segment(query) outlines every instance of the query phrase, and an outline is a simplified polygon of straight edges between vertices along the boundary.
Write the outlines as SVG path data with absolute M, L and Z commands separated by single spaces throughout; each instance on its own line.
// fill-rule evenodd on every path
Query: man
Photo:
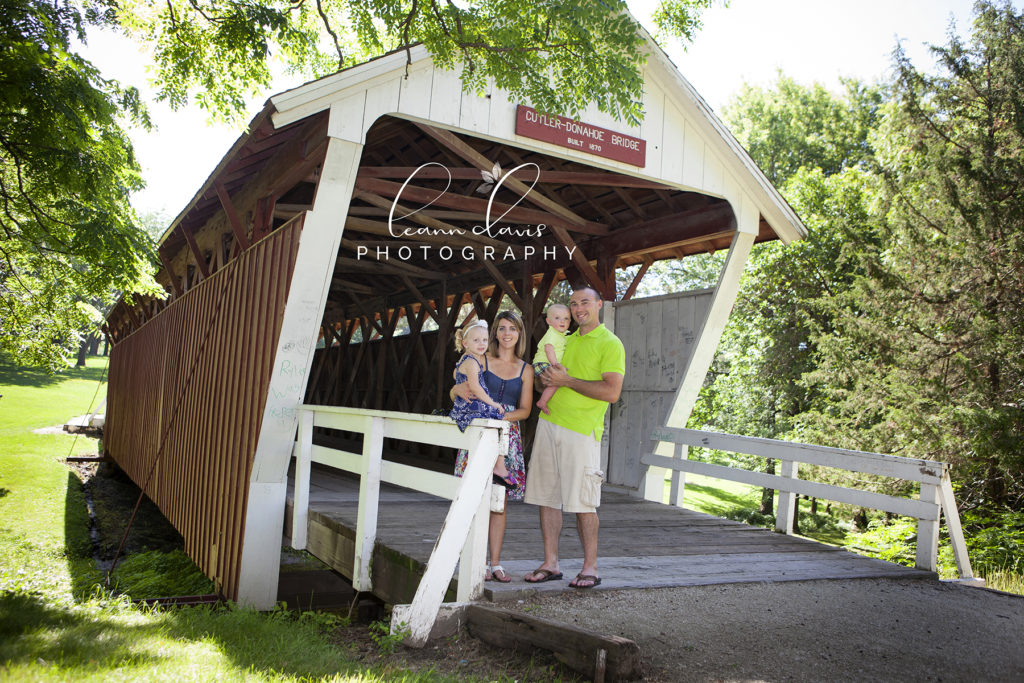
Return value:
M 574 588 L 593 588 L 601 583 L 597 565 L 600 492 L 603 474 L 600 469 L 600 443 L 606 410 L 620 397 L 625 371 L 625 352 L 622 342 L 601 323 L 599 317 L 603 304 L 600 294 L 592 288 L 586 287 L 573 292 L 570 301 L 570 310 L 579 327 L 568 339 L 561 364 L 550 367 L 540 377 L 544 384 L 561 388 L 549 400 L 550 413 L 540 415 L 527 476 L 525 502 L 540 506 L 540 520 L 544 546 L 544 563 L 525 577 L 526 582 L 537 583 L 562 578 L 559 562 L 558 546 L 563 511 L 576 514 L 577 528 L 584 554 L 583 568 L 570 584 Z

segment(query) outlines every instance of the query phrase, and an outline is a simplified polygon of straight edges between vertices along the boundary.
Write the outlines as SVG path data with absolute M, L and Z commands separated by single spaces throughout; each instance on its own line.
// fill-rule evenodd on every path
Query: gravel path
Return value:
M 646 681 L 1024 681 L 1024 598 L 968 586 L 924 580 L 858 580 L 739 584 L 648 590 L 578 592 L 502 605 L 636 641 L 643 655 Z

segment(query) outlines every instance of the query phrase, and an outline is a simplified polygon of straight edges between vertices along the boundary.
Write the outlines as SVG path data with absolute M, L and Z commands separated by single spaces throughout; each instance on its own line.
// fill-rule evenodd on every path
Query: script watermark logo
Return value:
M 546 259 L 557 259 L 561 250 L 571 258 L 575 249 L 562 246 L 507 245 L 497 246 L 488 243 L 504 238 L 539 239 L 543 236 L 546 225 L 500 225 L 536 185 L 540 176 L 539 166 L 531 162 L 523 163 L 505 173 L 496 162 L 490 171 L 480 171 L 484 182 L 476 191 L 489 194 L 482 224 L 468 229 L 456 226 L 442 227 L 402 224 L 405 220 L 425 210 L 439 201 L 450 189 L 453 179 L 450 169 L 437 162 L 427 162 L 416 168 L 403 183 L 391 205 L 388 217 L 388 233 L 395 239 L 427 240 L 431 242 L 415 246 L 404 245 L 393 249 L 387 246 L 379 246 L 373 249 L 364 245 L 357 246 L 357 260 L 365 257 L 388 261 L 393 255 L 404 261 L 417 256 L 428 259 L 435 255 L 446 261 L 458 256 L 465 260 L 514 260 L 518 258 L 528 259 L 538 255 Z M 411 181 L 423 170 L 432 166 L 443 169 L 447 182 L 444 188 L 430 201 L 396 218 L 395 214 L 401 204 L 402 195 Z M 533 176 L 527 191 L 520 196 L 499 215 L 493 216 L 496 194 L 509 178 L 521 170 L 533 171 Z M 435 243 L 446 238 L 455 238 L 450 241 L 461 243 L 454 246 Z

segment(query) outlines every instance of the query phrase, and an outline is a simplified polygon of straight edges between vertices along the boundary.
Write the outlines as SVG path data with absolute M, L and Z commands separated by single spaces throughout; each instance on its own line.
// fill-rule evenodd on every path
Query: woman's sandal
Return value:
M 492 579 L 491 580 L 502 583 L 507 583 L 511 582 L 511 578 L 501 565 L 495 565 L 490 567 L 490 571 Z
M 502 486 L 507 489 L 514 489 L 516 485 L 510 481 L 504 478 L 497 474 L 492 474 L 492 483 L 498 485 Z

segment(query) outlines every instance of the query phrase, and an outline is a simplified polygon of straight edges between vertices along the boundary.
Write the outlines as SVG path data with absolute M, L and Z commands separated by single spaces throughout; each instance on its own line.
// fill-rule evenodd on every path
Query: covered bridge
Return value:
M 305 403 L 427 415 L 446 404 L 453 360 L 452 331 L 470 315 L 492 320 L 503 299 L 522 313 L 533 349 L 543 329 L 543 307 L 556 283 L 590 284 L 609 302 L 605 317 L 624 339 L 630 364 L 623 397 L 613 409 L 606 449 L 610 484 L 642 495 L 644 481 L 639 459 L 654 426 L 684 426 L 711 361 L 752 245 L 759 240 L 797 240 L 805 233 L 800 221 L 686 80 L 648 36 L 644 84 L 645 119 L 634 129 L 592 108 L 576 119 L 543 116 L 492 85 L 483 97 L 464 92 L 458 74 L 437 68 L 424 48 L 389 54 L 272 97 L 164 234 L 159 250 L 167 299 L 121 301 L 106 319 L 105 331 L 112 344 L 105 451 L 142 487 L 184 537 L 187 552 L 228 597 L 265 609 L 275 602 L 290 467 L 299 412 Z M 716 289 L 658 301 L 642 311 L 625 306 L 651 262 L 722 249 L 730 250 Z M 450 450 L 404 444 L 386 457 L 438 471 L 451 468 Z M 640 270 L 624 295 L 616 294 L 616 271 L 640 263 Z M 320 443 L 344 443 L 347 432 L 318 429 Z M 497 164 L 506 175 L 484 187 Z

